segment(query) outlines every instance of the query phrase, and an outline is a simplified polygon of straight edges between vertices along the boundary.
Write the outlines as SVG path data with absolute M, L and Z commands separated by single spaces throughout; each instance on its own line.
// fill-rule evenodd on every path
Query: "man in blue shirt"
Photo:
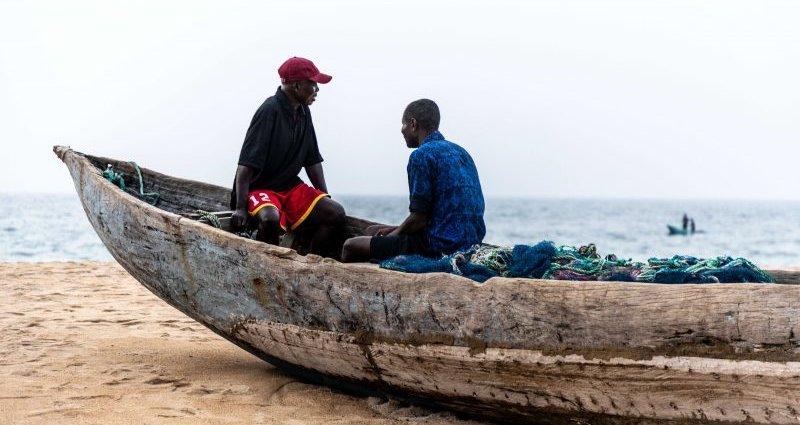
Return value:
M 410 156 L 407 168 L 410 198 L 409 215 L 399 226 L 373 226 L 367 229 L 367 235 L 348 239 L 343 246 L 342 261 L 349 262 L 370 260 L 377 261 L 403 254 L 417 254 L 429 256 L 446 255 L 482 242 L 485 235 L 484 210 L 484 201 L 476 167 L 470 155 L 461 146 L 446 140 L 438 130 L 440 119 L 439 109 L 435 102 L 427 99 L 420 99 L 409 104 L 403 114 L 401 132 L 409 148 L 416 149 Z

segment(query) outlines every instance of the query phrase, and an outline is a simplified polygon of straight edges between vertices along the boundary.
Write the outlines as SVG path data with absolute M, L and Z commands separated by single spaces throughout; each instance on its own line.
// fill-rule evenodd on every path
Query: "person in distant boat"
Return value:
M 409 215 L 399 226 L 372 226 L 366 230 L 367 235 L 348 239 L 343 245 L 342 261 L 349 262 L 372 260 L 377 261 L 403 254 L 416 254 L 428 256 L 438 256 L 469 248 L 473 245 L 481 243 L 485 235 L 484 210 L 484 200 L 477 170 L 473 160 L 464 148 L 445 139 L 439 131 L 440 115 L 439 108 L 433 100 L 421 99 L 408 104 L 402 116 L 401 132 L 408 147 L 414 149 L 409 158 L 407 169 L 410 196 Z
M 689 220 L 689 219 L 686 213 L 683 214 L 682 223 L 682 229 L 686 232 Z
M 345 212 L 342 206 L 330 198 L 323 172 L 322 161 L 309 107 L 315 100 L 319 91 L 318 84 L 325 84 L 332 80 L 331 76 L 321 73 L 310 60 L 298 57 L 293 57 L 284 62 L 277 71 L 282 81 L 274 96 L 267 98 L 256 112 L 251 122 L 241 149 L 231 199 L 232 223 L 235 228 L 246 227 L 250 215 L 257 224 L 256 240 L 278 245 L 280 235 L 290 229 L 309 229 L 314 231 L 310 247 L 311 253 L 324 254 L 330 247 L 330 242 L 335 231 L 345 220 Z M 307 185 L 297 176 L 304 167 L 313 187 Z
M 693 234 L 695 233 L 695 222 L 693 218 L 691 218 L 690 223 L 690 233 Z

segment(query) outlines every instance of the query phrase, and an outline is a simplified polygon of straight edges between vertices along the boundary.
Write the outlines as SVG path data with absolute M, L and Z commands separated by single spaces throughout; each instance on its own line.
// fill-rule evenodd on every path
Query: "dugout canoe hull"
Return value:
M 58 145 L 54 150 L 67 166 L 90 222 L 112 255 L 131 275 L 164 301 L 246 350 L 298 377 L 350 391 L 390 394 L 415 402 L 435 405 L 474 416 L 502 421 L 549 424 L 602 423 L 800 423 L 800 286 L 797 272 L 772 272 L 782 284 L 657 285 L 653 284 L 555 281 L 494 278 L 482 285 L 448 274 L 408 274 L 384 270 L 368 264 L 348 264 L 242 238 L 180 215 L 198 210 L 227 210 L 228 189 L 143 170 L 145 190 L 162 193 L 157 208 L 107 182 L 100 173 L 107 162 L 130 177 L 136 175 L 129 163 L 89 156 Z M 346 232 L 357 235 L 368 222 L 350 219 Z

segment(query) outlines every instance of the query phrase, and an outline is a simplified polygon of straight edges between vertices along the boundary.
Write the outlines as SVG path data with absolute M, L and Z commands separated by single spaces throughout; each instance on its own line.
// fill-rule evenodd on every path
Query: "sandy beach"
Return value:
M 461 421 L 447 412 L 435 412 L 382 399 L 354 397 L 297 381 L 223 339 L 166 304 L 144 288 L 115 263 L 70 262 L 66 263 L 0 263 L 0 423 L 5 424 L 106 424 L 317 424 L 478 424 L 482 422 Z

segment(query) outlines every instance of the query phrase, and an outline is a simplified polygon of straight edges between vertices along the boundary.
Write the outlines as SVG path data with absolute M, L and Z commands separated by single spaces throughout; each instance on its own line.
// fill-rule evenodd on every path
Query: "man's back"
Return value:
M 409 159 L 408 170 L 411 210 L 426 212 L 429 218 L 427 229 L 431 247 L 436 252 L 447 253 L 468 248 L 477 243 L 481 243 L 485 234 L 485 225 L 483 217 L 485 206 L 477 170 L 472 159 L 465 149 L 454 143 L 448 141 L 437 131 L 427 137 L 423 144 L 412 153 Z

